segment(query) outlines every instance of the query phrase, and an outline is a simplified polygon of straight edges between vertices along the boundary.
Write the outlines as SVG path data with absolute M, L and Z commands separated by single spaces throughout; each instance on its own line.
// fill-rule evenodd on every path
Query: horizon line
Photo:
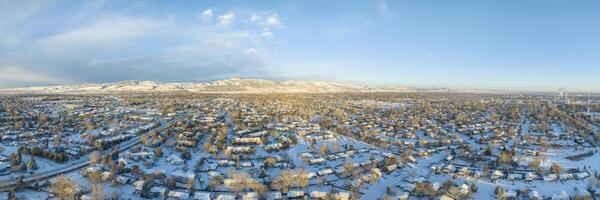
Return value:
M 321 80 L 299 79 L 266 78 L 254 77 L 228 77 L 230 78 L 225 78 L 217 79 L 219 78 L 200 80 L 188 80 L 166 81 L 146 79 L 131 79 L 103 82 L 76 82 L 56 83 L 52 83 L 41 85 L 18 87 L 0 87 L 0 91 L 6 91 L 22 89 L 45 87 L 71 86 L 82 85 L 96 85 L 111 84 L 132 81 L 142 82 L 145 81 L 167 84 L 176 83 L 207 83 L 226 80 L 260 80 L 276 82 L 294 81 L 313 82 L 333 83 L 344 84 L 349 84 L 370 87 L 404 87 L 416 90 L 411 92 L 429 92 L 427 91 L 417 91 L 420 90 L 430 90 L 434 89 L 445 90 L 449 93 L 459 93 L 472 91 L 472 93 L 482 92 L 493 93 L 511 93 L 515 94 L 522 93 L 558 93 L 559 88 L 555 91 L 550 89 L 544 90 L 538 90 L 534 89 L 530 90 L 514 89 L 470 88 L 464 87 L 438 86 L 415 86 L 399 84 L 381 84 L 366 83 L 358 81 L 333 81 Z M 568 91 L 567 89 L 566 93 L 577 94 L 600 94 L 600 91 L 584 91 L 576 90 Z

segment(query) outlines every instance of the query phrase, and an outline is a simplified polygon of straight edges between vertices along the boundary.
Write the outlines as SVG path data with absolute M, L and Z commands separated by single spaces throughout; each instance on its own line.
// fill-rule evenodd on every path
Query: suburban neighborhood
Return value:
M 308 199 L 589 199 L 598 198 L 599 176 L 597 144 L 600 139 L 599 98 L 566 98 L 544 95 L 524 96 L 421 93 L 325 94 L 166 94 L 134 93 L 103 95 L 4 95 L 0 107 L 1 125 L 0 188 L 4 197 L 10 199 Z

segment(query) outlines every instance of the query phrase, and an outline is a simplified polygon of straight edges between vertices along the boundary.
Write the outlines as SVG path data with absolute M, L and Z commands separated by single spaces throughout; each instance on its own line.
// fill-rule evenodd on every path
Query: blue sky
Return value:
M 124 80 L 199 81 L 236 77 L 261 78 L 276 80 L 320 80 L 382 85 L 406 85 L 404 86 L 556 91 L 561 86 L 570 91 L 587 91 L 600 92 L 600 2 L 581 0 L 552 0 L 444 1 L 434 0 L 390 1 L 326 0 L 294 1 L 277 0 L 251 1 L 84 1 L 12 1 L 0 0 L 0 87 L 12 87 L 80 83 L 100 83 Z

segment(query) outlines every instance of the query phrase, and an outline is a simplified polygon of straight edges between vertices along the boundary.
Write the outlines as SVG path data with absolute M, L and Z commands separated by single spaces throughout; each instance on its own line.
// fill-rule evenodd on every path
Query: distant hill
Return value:
M 361 92 L 404 92 L 415 91 L 415 89 L 406 87 L 381 87 L 331 82 L 305 81 L 274 81 L 259 79 L 245 79 L 234 78 L 229 79 L 205 82 L 193 82 L 167 83 L 151 81 L 124 81 L 111 83 L 51 86 L 5 89 L 0 90 L 0 92 L 7 93 L 103 93 L 126 92 L 181 92 L 204 93 L 338 93 Z

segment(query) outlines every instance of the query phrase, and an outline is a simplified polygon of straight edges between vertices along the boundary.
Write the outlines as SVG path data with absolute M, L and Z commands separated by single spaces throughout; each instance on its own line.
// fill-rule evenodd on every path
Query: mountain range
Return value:
M 246 79 L 233 78 L 229 79 L 203 82 L 175 82 L 169 83 L 165 82 L 145 81 L 124 81 L 111 83 L 93 84 L 65 85 L 6 89 L 1 89 L 0 92 L 5 93 L 38 93 L 42 94 L 55 93 L 104 93 L 127 92 L 181 92 L 204 93 L 339 93 L 362 92 L 404 92 L 417 91 L 413 88 L 398 86 L 371 86 L 356 84 L 351 84 L 332 82 L 306 81 L 275 81 L 259 79 Z

